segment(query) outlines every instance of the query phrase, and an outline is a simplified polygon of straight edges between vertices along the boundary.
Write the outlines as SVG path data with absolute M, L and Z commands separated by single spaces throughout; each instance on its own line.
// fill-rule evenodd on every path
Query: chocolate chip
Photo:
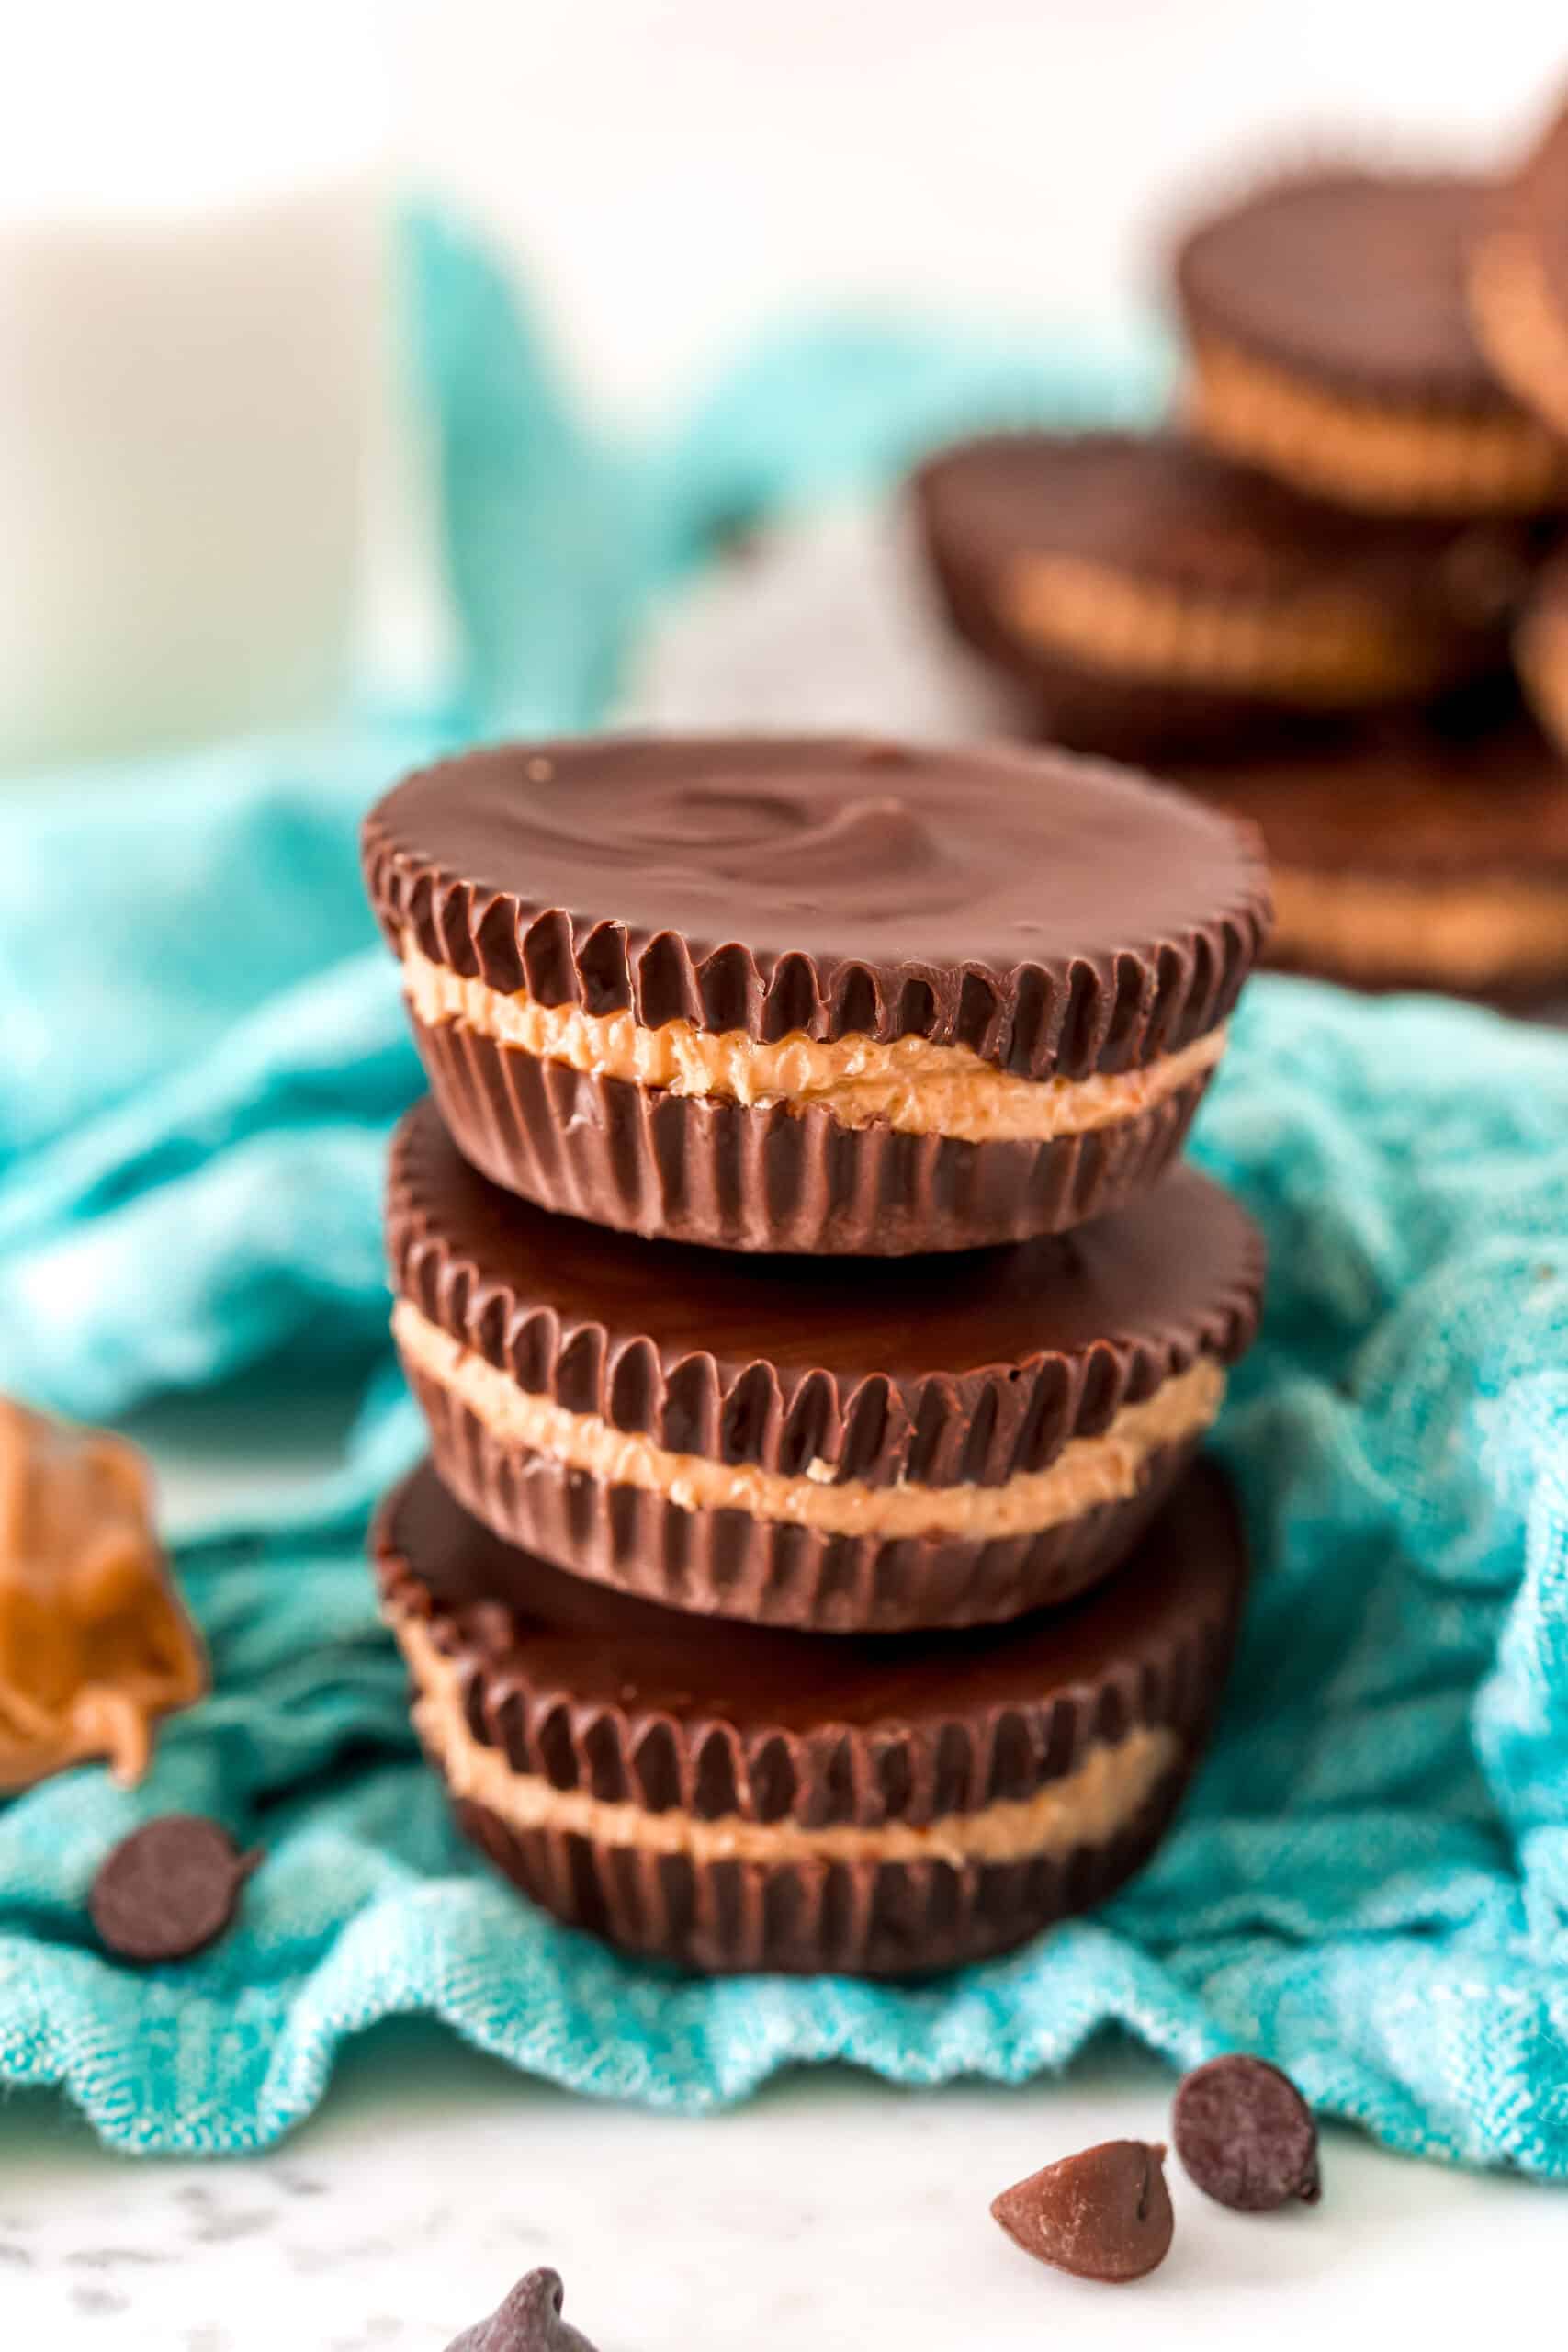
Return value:
M 1135 2141 L 1112 2141 L 1053 2164 L 1002 2192 L 991 2204 L 992 2215 L 1025 2252 L 1072 2275 L 1106 2283 L 1122 2283 L 1144 2276 L 1162 2262 L 1172 2242 L 1174 2219 L 1163 2169 L 1164 2147 Z
M 242 1885 L 262 1859 L 260 1851 L 241 1855 L 222 1826 L 199 1815 L 173 1814 L 154 1819 L 121 1841 L 100 1865 L 89 1894 L 89 1911 L 103 1944 L 122 1958 L 147 1963 L 189 1957 L 215 1941 L 232 1922 Z
M 529 2272 L 515 2285 L 493 2314 L 462 2332 L 446 2348 L 446 2352 L 594 2352 L 585 2336 L 560 2318 L 563 2296 L 562 2281 L 554 2270 L 541 2267 Z
M 1173 2138 L 1182 2165 L 1196 2185 L 1217 2202 L 1241 2211 L 1271 2211 L 1292 2199 L 1315 2203 L 1320 2194 L 1316 2129 L 1311 2110 L 1287 2075 L 1260 2058 L 1235 2053 L 1218 2058 L 1188 2074 L 1178 2089 L 1173 2114 Z

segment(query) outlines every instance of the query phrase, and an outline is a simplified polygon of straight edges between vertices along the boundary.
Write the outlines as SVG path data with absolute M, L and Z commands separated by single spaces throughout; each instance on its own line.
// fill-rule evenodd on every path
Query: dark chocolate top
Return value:
M 1183 768 L 1182 779 L 1213 804 L 1249 816 L 1261 825 L 1272 856 L 1281 868 L 1452 879 L 1562 879 L 1568 875 L 1568 765 L 1530 725 L 1521 720 L 1475 738 L 1415 729 L 1370 736 L 1225 766 Z
M 373 1538 L 383 1590 L 395 1607 L 432 1615 L 444 1647 L 473 1657 L 497 1682 L 524 1688 L 532 1704 L 564 1696 L 579 1710 L 606 1709 L 620 1723 L 629 1747 L 650 1717 L 689 1727 L 717 1718 L 745 1735 L 766 1729 L 801 1735 L 827 1725 L 930 1729 L 1012 1705 L 1043 1711 L 1063 1694 L 1092 1690 L 1112 1678 L 1128 1692 L 1196 1629 L 1229 1624 L 1246 1570 L 1242 1534 L 1224 1479 L 1207 1463 L 1190 1473 L 1115 1579 L 1075 1601 L 1005 1625 L 898 1635 L 817 1634 L 683 1613 L 567 1574 L 504 1544 L 453 1500 L 426 1463 L 387 1499 Z M 1132 1699 L 1107 1732 L 1112 1736 L 1140 1712 Z
M 1176 259 L 1178 290 L 1190 332 L 1216 336 L 1264 362 L 1357 392 L 1487 411 L 1514 407 L 1491 377 L 1471 332 L 1465 289 L 1468 256 L 1493 195 L 1488 183 L 1457 175 L 1383 175 L 1348 168 L 1317 171 L 1278 183 L 1210 219 L 1189 235 Z
M 389 939 L 410 931 L 425 953 L 498 989 L 603 1013 L 630 1007 L 647 1027 L 675 1019 L 764 1036 L 917 1035 L 967 1046 L 998 1067 L 1036 1077 L 1127 1068 L 1190 1041 L 1224 1016 L 1253 958 L 1267 915 L 1267 881 L 1255 841 L 1192 802 L 1103 763 L 1014 747 L 933 750 L 852 738 L 617 738 L 494 747 L 414 774 L 367 817 L 363 847 L 370 896 Z
M 1522 581 L 1529 539 L 1527 526 L 1436 523 L 1362 517 L 1315 503 L 1179 435 L 1021 433 L 979 438 L 938 454 L 916 476 L 916 492 L 932 544 L 996 571 L 1030 554 L 1065 555 L 1093 561 L 1133 578 L 1253 608 L 1331 593 L 1382 607 L 1392 601 L 1442 628 L 1493 626 Z
M 1248 1345 L 1257 1324 L 1263 1270 L 1262 1237 L 1240 1205 L 1191 1168 L 1179 1168 L 1139 1203 L 1066 1234 L 1003 1249 L 902 1260 L 845 1261 L 732 1255 L 650 1241 L 551 1216 L 496 1191 L 461 1159 L 428 1102 L 408 1114 L 394 1144 L 389 1188 L 389 1245 L 394 1285 L 446 1330 L 532 1391 L 650 1435 L 673 1451 L 761 1464 L 797 1476 L 815 1457 L 860 1480 L 993 1483 L 1047 1463 L 1071 1436 L 1102 1430 L 1117 1409 L 1205 1352 L 1230 1362 Z

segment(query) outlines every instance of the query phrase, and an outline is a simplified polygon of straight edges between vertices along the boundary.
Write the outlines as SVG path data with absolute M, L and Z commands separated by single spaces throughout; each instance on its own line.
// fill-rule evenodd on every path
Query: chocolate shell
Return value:
M 962 1069 L 1043 1082 L 1137 1071 L 1211 1038 L 1230 1011 L 1268 923 L 1267 879 L 1255 841 L 1240 829 L 1122 772 L 1021 749 L 936 752 L 851 739 L 611 739 L 481 751 L 412 776 L 372 810 L 363 835 L 367 888 L 389 944 L 504 1000 L 525 991 L 534 1004 L 761 1042 L 917 1039 L 964 1049 Z M 857 1125 L 801 1096 L 689 1092 L 506 1044 L 468 1018 L 415 1019 L 413 1029 L 445 1119 L 464 1153 L 494 1182 L 547 1207 L 624 1230 L 728 1249 L 859 1256 L 969 1248 L 1064 1228 L 1146 1190 L 1179 1148 L 1208 1077 L 1207 1063 L 1125 1114 L 1043 1139 L 967 1140 L 874 1117 Z
M 428 1698 L 427 1672 L 451 1677 L 464 1737 L 509 1781 L 590 1800 L 602 1830 L 509 1826 L 499 1808 L 457 1792 L 460 1822 L 507 1874 L 558 1916 L 627 1948 L 706 1970 L 773 1969 L 916 1973 L 998 1951 L 1110 1892 L 1149 1852 L 1173 1811 L 1213 1716 L 1246 1583 L 1245 1544 L 1227 1487 L 1213 1468 L 1200 1464 L 1179 1488 L 1120 1577 L 1101 1593 L 998 1631 L 840 1640 L 688 1618 L 514 1557 L 449 1496 L 426 1466 L 384 1504 L 372 1541 L 382 1600 Z M 1129 1817 L 1092 1843 L 992 1862 L 942 1849 L 886 1862 L 863 1843 L 847 1860 L 800 1833 L 946 1826 L 962 1838 L 965 1816 L 1028 1800 L 1140 1733 L 1161 1734 L 1159 1771 Z M 637 1818 L 675 1813 L 683 1823 L 719 1823 L 745 1857 L 638 1843 Z
M 1506 626 L 1526 582 L 1533 533 L 1515 523 L 1440 524 L 1356 516 L 1318 503 L 1177 435 L 1015 433 L 963 443 L 928 460 L 911 485 L 928 553 L 955 628 L 982 654 L 1006 670 L 1036 705 L 1030 730 L 1089 752 L 1170 751 L 1180 745 L 1217 750 L 1311 718 L 1421 698 L 1506 658 Z
M 427 1103 L 408 1115 L 394 1145 L 389 1187 L 388 1243 L 394 1290 L 441 1332 L 523 1392 L 649 1439 L 671 1455 L 759 1470 L 818 1487 L 989 1488 L 1047 1468 L 1074 1440 L 1089 1439 L 1202 1360 L 1226 1366 L 1243 1352 L 1256 1331 L 1263 1272 L 1262 1240 L 1246 1212 L 1194 1170 L 1179 1170 L 1144 1203 L 1067 1235 L 983 1255 L 857 1265 L 728 1257 L 598 1234 L 506 1199 L 467 1166 Z M 834 1533 L 742 1508 L 683 1508 L 659 1490 L 604 1479 L 493 1432 L 466 1399 L 404 1350 L 444 1480 L 498 1534 L 563 1566 L 677 1608 L 836 1632 L 965 1623 L 1016 1615 L 1069 1594 L 1115 1566 L 1198 1444 L 1201 1429 L 1155 1452 L 1135 1491 L 1043 1529 L 978 1541 L 953 1534 Z
M 996 1069 L 1034 1080 L 1128 1070 L 1195 1041 L 1232 1006 L 1267 921 L 1267 878 L 1253 838 L 1138 776 L 1055 752 L 1007 746 L 938 751 L 851 738 L 626 737 L 480 750 L 412 775 L 367 818 L 362 844 L 371 901 L 394 948 L 410 933 L 426 957 L 498 990 L 600 1013 L 628 1010 L 649 1029 L 676 1020 L 763 1039 L 915 1036 L 965 1047 Z

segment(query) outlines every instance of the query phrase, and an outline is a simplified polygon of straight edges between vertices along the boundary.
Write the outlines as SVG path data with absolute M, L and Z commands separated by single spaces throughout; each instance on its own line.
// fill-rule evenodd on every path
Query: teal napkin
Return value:
M 386 959 L 360 900 L 352 839 L 358 811 L 398 766 L 458 733 L 591 720 L 660 590 L 738 525 L 884 475 L 957 424 L 1146 404 L 1159 370 L 840 324 L 771 344 L 673 432 L 639 449 L 601 445 L 553 385 L 530 322 L 481 252 L 429 220 L 408 232 L 413 337 L 435 431 L 467 668 L 446 711 L 371 717 L 337 741 L 238 747 L 0 797 L 0 1385 L 83 1416 L 115 1417 L 167 1392 L 220 1393 L 316 1415 L 361 1399 L 339 1467 L 267 1512 L 241 1512 L 185 1544 L 178 1566 L 214 1655 L 213 1697 L 165 1726 L 151 1779 L 128 1794 L 95 1768 L 67 1774 L 0 1808 L 0 2081 L 62 2086 L 108 2142 L 130 2150 L 245 2151 L 272 2142 L 316 2104 L 343 2040 L 390 2013 L 426 2011 L 516 2065 L 590 2093 L 696 2110 L 742 2097 L 781 2065 L 844 2058 L 906 2083 L 1048 2073 L 1110 2025 L 1186 2064 L 1240 2042 L 1285 2064 L 1316 2103 L 1407 2151 L 1568 2176 L 1568 1041 L 1450 1005 L 1367 1001 L 1275 978 L 1249 991 L 1196 1147 L 1266 1226 L 1273 1259 L 1264 1338 L 1236 1380 L 1219 1441 L 1243 1492 L 1259 1573 L 1222 1733 L 1176 1832 L 1152 1868 L 1108 1908 L 1004 1960 L 910 1992 L 832 1980 L 698 1983 L 617 1959 L 526 1906 L 463 1849 L 412 1745 L 398 1661 L 376 1618 L 360 1550 L 369 1499 L 419 1448 L 414 1414 L 389 1363 L 377 1217 L 387 1134 L 420 1083 Z M 82 1899 L 102 1853 L 133 1823 L 175 1805 L 214 1811 L 268 1855 L 225 1942 L 183 1966 L 133 1973 L 95 1949 Z

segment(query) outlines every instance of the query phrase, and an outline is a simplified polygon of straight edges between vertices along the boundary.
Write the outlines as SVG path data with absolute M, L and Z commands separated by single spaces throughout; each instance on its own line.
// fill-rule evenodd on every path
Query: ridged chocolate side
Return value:
M 1014 1948 L 1058 1920 L 1099 1906 L 1150 1857 L 1179 1805 L 1190 1773 L 1185 1764 L 1169 1774 L 1134 1822 L 1102 1845 L 1078 1847 L 1064 1857 L 958 1867 L 945 1861 L 761 1863 L 738 1860 L 696 1864 L 684 1856 L 653 1856 L 556 1831 L 516 1832 L 481 1805 L 458 1799 L 453 1806 L 460 1828 L 504 1875 L 558 1919 L 637 1955 L 669 1961 L 703 1973 L 841 1973 L 871 1977 L 912 1977 L 974 1962 Z
M 1266 863 L 1245 824 L 1195 830 L 1179 797 L 1143 778 L 1057 752 L 998 747 L 964 752 L 964 783 L 1039 791 L 1043 805 L 1108 804 L 1107 844 L 1148 832 L 1148 872 L 1179 859 L 1189 876 L 1181 919 L 1145 937 L 1128 934 L 1123 887 L 1106 889 L 1102 949 L 1012 960 L 1002 939 L 990 954 L 939 962 L 920 953 L 919 905 L 911 914 L 908 952 L 858 956 L 689 939 L 679 928 L 595 918 L 477 882 L 423 848 L 423 804 L 408 815 L 406 796 L 512 764 L 554 766 L 592 747 L 545 744 L 478 752 L 412 777 L 371 811 L 361 832 L 365 881 L 380 925 L 396 951 L 411 934 L 425 956 L 508 995 L 524 989 L 545 1005 L 578 1004 L 592 1014 L 629 1010 L 650 1029 L 680 1018 L 712 1032 L 739 1031 L 770 1041 L 798 1031 L 813 1038 L 917 1036 L 969 1048 L 993 1067 L 1034 1079 L 1125 1070 L 1194 1041 L 1229 1014 L 1270 920 Z M 889 745 L 809 740 L 775 751 L 802 763 L 831 756 L 859 774 L 863 789 L 894 796 L 941 756 Z M 885 871 L 884 899 L 904 888 L 890 816 L 886 839 L 869 830 L 853 876 L 858 893 Z M 985 793 L 972 789 L 976 839 L 984 845 Z M 824 871 L 812 888 L 829 892 L 834 880 Z M 1048 871 L 1048 842 L 1034 845 Z
M 434 1568 L 403 1553 L 404 1524 L 427 1467 L 388 1498 L 371 1535 L 379 1590 L 391 1623 L 414 1623 L 457 1670 L 468 1732 L 522 1773 L 610 1804 L 817 1829 L 833 1824 L 921 1826 L 998 1803 L 1022 1800 L 1075 1770 L 1095 1747 L 1122 1740 L 1134 1726 L 1169 1727 L 1185 1745 L 1209 1724 L 1231 1652 L 1246 1579 L 1245 1545 L 1230 1494 L 1215 1469 L 1202 1464 L 1188 1476 L 1111 1591 L 999 1634 L 952 1634 L 939 1657 L 928 1641 L 863 1641 L 848 1672 L 866 1671 L 874 1690 L 900 1651 L 922 1666 L 920 1713 L 870 1712 L 870 1720 L 832 1720 L 832 1698 L 816 1699 L 818 1641 L 823 1678 L 842 1691 L 841 1645 L 822 1637 L 692 1623 L 683 1665 L 690 1685 L 680 1708 L 650 1705 L 637 1681 L 639 1643 L 650 1623 L 676 1621 L 618 1595 L 581 1601 L 622 1633 L 594 1636 L 601 1691 L 587 1699 L 548 1669 L 555 1652 L 543 1627 L 492 1596 L 448 1605 L 432 1589 Z M 792 1705 L 739 1701 L 749 1660 L 766 1641 L 771 1672 L 791 1679 Z M 1079 1671 L 1051 1687 L 1050 1656 L 1065 1659 L 1074 1641 Z M 567 1582 L 539 1564 L 536 1589 Z M 721 1678 L 711 1702 L 703 1693 L 706 1675 Z
M 1263 1238 L 1240 1205 L 1191 1168 L 1173 1172 L 1157 1201 L 1126 1211 L 1118 1223 L 960 1271 L 950 1266 L 797 1275 L 582 1234 L 500 1199 L 459 1159 L 427 1103 L 409 1113 L 393 1141 L 388 1184 L 388 1249 L 392 1286 L 430 1321 L 529 1393 L 650 1439 L 666 1450 L 799 1477 L 815 1460 L 863 1485 L 993 1486 L 1047 1466 L 1073 1437 L 1100 1435 L 1124 1407 L 1142 1401 L 1203 1355 L 1229 1364 L 1244 1353 L 1257 1332 L 1264 1274 Z M 855 1306 L 846 1344 L 844 1301 Z
M 456 1022 L 429 1026 L 415 1019 L 412 1031 L 442 1115 L 464 1156 L 492 1182 L 548 1209 L 621 1230 L 716 1249 L 819 1256 L 901 1256 L 995 1245 L 1065 1230 L 1119 1206 L 1152 1187 L 1179 1151 L 1207 1083 L 1203 1075 L 1146 1112 L 1103 1128 L 1047 1142 L 970 1142 L 899 1133 L 881 1125 L 850 1130 L 823 1110 L 763 1109 L 588 1075 L 489 1039 Z
M 1033 1534 L 975 1542 L 951 1537 L 898 1538 L 831 1535 L 736 1510 L 686 1511 L 656 1493 L 628 1486 L 611 1486 L 544 1455 L 501 1443 L 450 1392 L 405 1360 L 405 1370 L 426 1420 L 435 1468 L 451 1493 L 505 1541 L 583 1576 L 673 1609 L 824 1633 L 896 1632 L 942 1625 L 954 1627 L 1009 1620 L 1074 1597 L 1118 1566 L 1190 1463 L 1200 1441 L 1164 1448 L 1149 1463 L 1139 1492 Z

